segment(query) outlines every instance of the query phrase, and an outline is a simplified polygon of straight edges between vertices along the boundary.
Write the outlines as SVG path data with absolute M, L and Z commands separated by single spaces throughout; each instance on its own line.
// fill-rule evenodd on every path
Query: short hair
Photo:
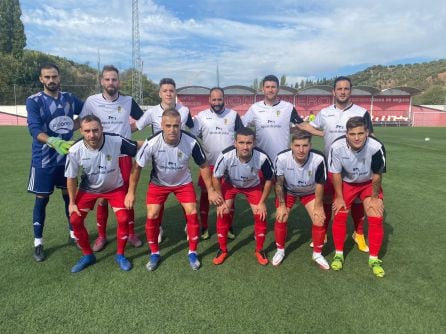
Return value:
M 262 81 L 262 86 L 264 86 L 265 82 L 270 81 L 272 81 L 276 83 L 278 88 L 279 86 L 279 78 L 278 80 L 277 76 L 273 75 L 268 75 L 264 77 Z
M 312 136 L 310 133 L 304 130 L 298 128 L 293 131 L 293 133 L 291 139 L 292 143 L 295 140 L 308 139 L 311 143 Z
M 98 122 L 101 127 L 102 127 L 102 124 L 100 118 L 95 115 L 91 114 L 89 114 L 80 119 L 80 124 L 84 123 L 97 122 Z
M 181 118 L 181 116 L 179 112 L 174 108 L 168 108 L 164 110 L 162 114 L 162 117 L 176 117 Z
M 161 88 L 161 86 L 166 84 L 173 85 L 176 89 L 176 84 L 174 80 L 171 78 L 162 78 L 159 83 L 159 87 Z
M 117 73 L 118 77 L 119 75 L 119 70 L 113 65 L 105 65 L 102 70 L 101 75 L 103 76 L 105 72 L 112 72 L 112 71 Z
M 219 87 L 214 87 L 210 89 L 209 94 L 210 96 L 214 90 L 215 92 L 216 90 L 221 92 L 224 97 L 224 92 L 223 88 Z
M 352 88 L 352 82 L 350 78 L 346 76 L 338 76 L 340 77 L 336 77 L 334 81 L 333 88 L 334 89 L 336 88 L 336 84 L 340 81 L 348 81 L 350 85 L 350 88 Z
M 256 136 L 255 131 L 248 127 L 241 127 L 236 131 L 236 135 L 235 138 L 236 140 L 238 135 L 245 136 L 253 136 L 254 141 L 256 138 Z
M 347 131 L 357 127 L 362 127 L 366 128 L 366 123 L 364 117 L 358 116 L 356 116 L 351 118 L 347 121 L 346 126 Z
M 48 62 L 46 63 L 44 63 L 39 66 L 39 74 L 41 74 L 43 69 L 55 69 L 58 73 L 60 72 L 59 68 L 56 64 Z

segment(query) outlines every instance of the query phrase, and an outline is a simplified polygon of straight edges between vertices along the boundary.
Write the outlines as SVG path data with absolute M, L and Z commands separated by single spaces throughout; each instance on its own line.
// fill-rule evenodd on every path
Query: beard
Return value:
M 51 83 L 49 84 L 44 84 L 44 86 L 48 91 L 55 92 L 59 91 L 60 87 L 60 84 L 56 83 Z
M 222 104 L 214 105 L 211 106 L 212 110 L 216 113 L 219 114 L 223 112 L 225 108 L 225 104 L 223 102 Z
M 116 95 L 117 91 L 118 93 L 118 88 L 116 87 L 111 86 L 107 87 L 104 87 L 104 88 L 108 95 L 112 96 Z

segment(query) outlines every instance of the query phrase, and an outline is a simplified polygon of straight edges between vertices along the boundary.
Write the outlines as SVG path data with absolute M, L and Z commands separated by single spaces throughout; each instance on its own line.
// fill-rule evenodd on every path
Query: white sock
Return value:
M 70 230 L 70 238 L 75 239 L 76 239 L 74 233 L 74 231 Z
M 336 255 L 340 255 L 343 256 L 343 251 L 336 251 Z
M 188 253 L 189 254 L 195 253 L 196 255 L 196 251 L 193 251 L 189 250 Z
M 369 256 L 370 261 L 371 260 L 375 260 L 379 258 L 376 256 Z
M 34 246 L 36 247 L 40 245 L 43 245 L 43 238 L 35 238 L 34 241 Z

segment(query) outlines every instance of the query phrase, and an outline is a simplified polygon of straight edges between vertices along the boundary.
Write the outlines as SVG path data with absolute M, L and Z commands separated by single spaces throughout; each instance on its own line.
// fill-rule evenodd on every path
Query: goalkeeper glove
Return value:
M 66 155 L 68 152 L 70 147 L 73 145 L 74 141 L 66 141 L 56 137 L 49 137 L 47 141 L 47 144 L 54 149 L 61 155 Z

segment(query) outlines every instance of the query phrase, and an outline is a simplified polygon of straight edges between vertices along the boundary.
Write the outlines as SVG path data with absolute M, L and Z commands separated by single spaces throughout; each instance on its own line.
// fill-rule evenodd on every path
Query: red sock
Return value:
M 158 219 L 160 218 L 152 219 L 147 218 L 146 223 L 145 230 L 146 228 L 146 235 L 147 241 L 149 245 L 151 253 L 154 253 L 159 252 L 158 238 L 159 232 L 159 227 L 160 225 Z
M 324 241 L 326 232 L 325 226 L 320 226 L 312 225 L 312 233 L 313 247 L 313 251 L 316 253 L 321 253 L 324 245 Z
M 199 238 L 199 234 L 200 228 L 198 220 L 198 216 L 195 212 L 195 214 L 192 214 L 186 215 L 187 229 L 187 234 L 189 238 L 189 251 L 191 251 L 195 252 L 197 249 Z
M 276 221 L 274 227 L 275 240 L 277 248 L 280 249 L 284 249 L 285 247 L 286 240 L 287 234 L 287 222 L 279 223 L 281 222 Z
M 117 254 L 124 254 L 124 252 L 129 232 L 129 211 L 125 209 L 123 209 L 116 212 L 115 211 L 117 222 Z
M 368 222 L 369 226 L 368 233 L 369 251 L 369 255 L 378 257 L 382 245 L 384 234 L 383 221 L 383 217 L 368 217 Z
M 163 218 L 164 210 L 164 204 L 163 204 L 160 209 L 157 220 L 159 225 L 160 226 L 161 226 Z
M 353 203 L 351 207 L 351 212 L 355 228 L 355 232 L 358 234 L 364 234 L 364 208 L 363 203 Z
M 97 228 L 99 237 L 106 238 L 106 231 L 108 216 L 108 202 L 105 202 L 104 205 L 97 204 L 96 214 Z
M 323 203 L 324 212 L 326 217 L 324 223 L 325 229 L 328 230 L 328 226 L 330 222 L 332 215 L 332 204 L 330 203 Z
M 216 228 L 217 232 L 217 236 L 220 249 L 224 252 L 227 252 L 227 237 L 230 226 L 231 215 L 229 214 L 223 214 L 223 217 L 217 217 Z
M 201 191 L 200 200 L 200 216 L 201 226 L 203 229 L 207 229 L 208 227 L 208 222 L 209 206 L 208 193 L 204 191 Z
M 135 235 L 134 226 L 134 218 L 135 214 L 134 213 L 134 209 L 132 209 L 128 210 L 129 221 L 128 224 L 128 234 L 131 235 Z
M 267 224 L 266 220 L 262 220 L 260 219 L 260 215 L 256 214 L 254 216 L 254 229 L 256 244 L 256 251 L 259 251 L 263 249 L 264 242 L 266 237 L 267 225 Z
M 337 213 L 334 217 L 332 227 L 332 231 L 333 239 L 336 251 L 343 251 L 344 244 L 346 232 L 346 224 L 348 217 L 348 212 L 342 211 Z
M 70 217 L 70 221 L 75 236 L 78 244 L 82 251 L 83 255 L 88 255 L 93 254 L 89 241 L 89 236 L 84 224 L 84 221 L 87 214 L 86 212 L 81 211 L 82 216 L 77 215 L 79 214 L 73 213 Z

